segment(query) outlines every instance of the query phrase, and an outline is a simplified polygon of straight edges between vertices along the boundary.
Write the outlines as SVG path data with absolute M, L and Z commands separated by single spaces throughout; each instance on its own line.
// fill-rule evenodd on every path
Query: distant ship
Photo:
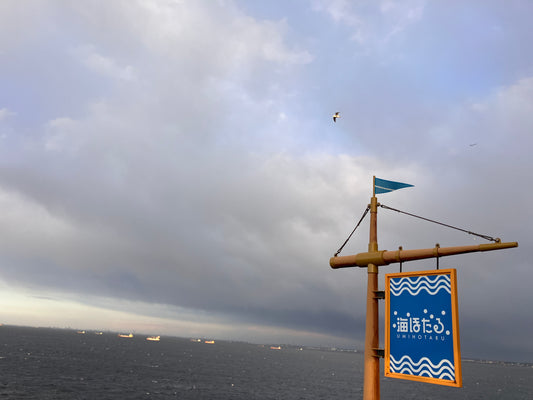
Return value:
M 216 342 L 213 340 L 205 340 L 205 343 L 208 344 L 213 344 Z
M 94 334 L 99 335 L 103 335 L 103 332 L 97 331 L 99 332 L 94 332 Z
M 79 334 L 83 334 L 87 333 L 83 330 L 81 330 L 76 332 Z
M 118 337 L 125 338 L 133 338 L 133 334 L 131 333 L 127 334 L 128 335 L 124 334 L 118 334 Z
M 271 346 L 270 349 L 275 350 L 281 350 L 281 346 Z
M 147 337 L 146 340 L 149 341 L 160 341 L 160 336 L 149 336 L 151 337 Z

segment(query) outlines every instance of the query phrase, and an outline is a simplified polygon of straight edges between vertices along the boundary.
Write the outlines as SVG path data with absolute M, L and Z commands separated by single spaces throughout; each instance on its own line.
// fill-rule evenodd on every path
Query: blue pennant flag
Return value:
M 395 190 L 409 187 L 413 187 L 414 185 L 398 182 L 386 180 L 374 177 L 374 194 L 378 194 L 387 193 Z

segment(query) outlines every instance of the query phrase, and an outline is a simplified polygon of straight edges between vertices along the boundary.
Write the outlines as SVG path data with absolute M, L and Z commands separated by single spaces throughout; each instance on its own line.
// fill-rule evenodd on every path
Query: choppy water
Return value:
M 239 399 L 362 399 L 363 359 L 360 353 L 291 348 L 276 350 L 252 344 L 221 342 L 211 344 L 192 342 L 187 339 L 162 337 L 160 342 L 149 342 L 141 335 L 127 340 L 111 333 L 99 335 L 89 332 L 80 335 L 74 331 L 0 326 L 0 398 L 13 399 Z M 469 362 L 463 363 L 463 388 L 453 388 L 388 378 L 381 381 L 381 399 L 533 399 L 533 368 L 529 365 Z

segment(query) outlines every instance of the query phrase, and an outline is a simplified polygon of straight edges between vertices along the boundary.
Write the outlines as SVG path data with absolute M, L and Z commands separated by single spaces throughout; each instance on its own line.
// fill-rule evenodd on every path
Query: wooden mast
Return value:
M 367 280 L 367 297 L 366 320 L 364 363 L 364 385 L 363 400 L 371 400 L 380 399 L 380 385 L 379 372 L 380 360 L 376 353 L 379 346 L 379 305 L 376 293 L 378 290 L 378 265 L 368 262 L 367 267 L 368 282 Z M 377 231 L 377 199 L 374 192 L 370 206 L 370 227 L 369 244 L 368 249 L 370 253 L 378 252 Z

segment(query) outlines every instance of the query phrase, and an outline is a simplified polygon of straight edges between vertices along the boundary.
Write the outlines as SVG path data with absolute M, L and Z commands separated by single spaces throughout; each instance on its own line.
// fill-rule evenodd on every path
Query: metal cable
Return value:
M 334 255 L 335 258 L 342 250 L 361 223 L 367 214 L 370 209 L 370 206 L 367 206 L 367 207 L 363 214 L 361 218 L 353 230 L 345 241 L 342 245 L 337 251 Z
M 473 232 L 460 228 L 443 223 L 423 217 L 403 211 L 381 204 L 378 204 L 380 207 L 401 213 L 414 217 L 430 222 L 431 222 L 447 227 L 461 231 L 472 235 L 480 237 L 486 240 L 496 242 L 496 243 L 500 242 L 500 239 L 491 237 L 491 236 L 480 234 Z

